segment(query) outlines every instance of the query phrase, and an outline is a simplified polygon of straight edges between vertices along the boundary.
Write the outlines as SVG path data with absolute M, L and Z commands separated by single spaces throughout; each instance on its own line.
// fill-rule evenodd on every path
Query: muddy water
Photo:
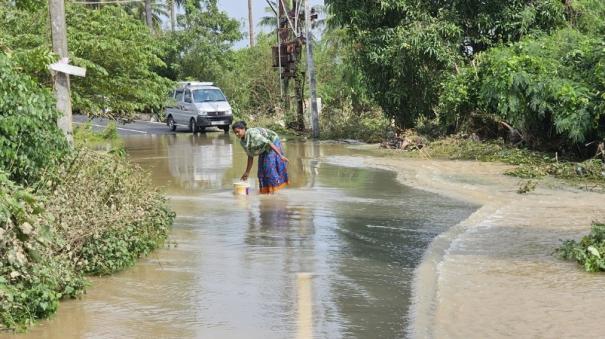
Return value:
M 291 142 L 286 144 L 292 186 L 274 196 L 260 196 L 254 193 L 241 199 L 231 194 L 231 182 L 242 173 L 245 166 L 245 155 L 229 136 L 217 133 L 202 135 L 135 136 L 127 139 L 128 154 L 133 160 L 152 172 L 153 183 L 164 188 L 170 198 L 170 203 L 178 215 L 168 245 L 125 272 L 110 277 L 93 279 L 93 285 L 83 299 L 62 303 L 57 315 L 33 328 L 25 337 L 43 338 L 293 338 L 305 327 L 317 338 L 402 338 L 406 329 L 413 273 L 428 245 L 434 237 L 471 214 L 476 207 L 398 184 L 395 174 L 387 171 L 329 165 L 322 160 L 333 156 L 354 154 L 342 146 Z M 297 276 L 301 272 L 311 273 L 309 300 L 300 302 Z M 302 324 L 299 310 L 302 303 L 311 303 L 311 324 Z

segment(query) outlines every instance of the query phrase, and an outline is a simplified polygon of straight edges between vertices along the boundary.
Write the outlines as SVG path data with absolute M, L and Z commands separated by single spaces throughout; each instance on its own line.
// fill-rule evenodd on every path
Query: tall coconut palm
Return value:
M 254 26 L 252 8 L 252 0 L 248 0 L 248 11 L 249 31 L 249 43 L 250 47 L 254 47 Z
M 176 14 L 177 10 L 183 6 L 184 0 L 166 0 L 166 5 L 170 14 L 171 31 L 175 32 L 176 28 Z
M 274 9 L 277 9 L 277 1 L 273 0 L 269 0 L 268 2 L 272 5 L 270 6 L 265 6 L 264 11 L 266 15 L 261 18 L 258 23 L 258 26 L 263 27 L 269 28 L 275 30 L 277 25 L 276 16 L 271 6 L 273 6 Z
M 151 20 L 152 24 L 152 28 L 156 31 L 158 31 L 161 29 L 162 21 L 162 17 L 168 16 L 166 9 L 166 5 L 158 0 L 151 0 L 151 12 L 152 16 Z M 141 19 L 142 21 L 146 22 L 146 13 L 145 6 L 144 2 L 132 2 L 124 5 L 125 10 L 130 13 L 137 18 Z
M 267 1 L 272 5 L 270 6 L 266 6 L 264 10 L 266 15 L 261 18 L 258 23 L 258 26 L 275 30 L 277 26 L 276 16 L 274 11 L 271 6 L 275 9 L 279 8 L 276 0 L 271 0 Z M 317 5 L 312 8 L 318 13 L 319 17 L 314 23 L 312 27 L 322 30 L 326 27 L 326 10 L 325 6 Z M 305 10 L 301 0 L 299 6 L 303 7 L 300 9 L 301 13 Z

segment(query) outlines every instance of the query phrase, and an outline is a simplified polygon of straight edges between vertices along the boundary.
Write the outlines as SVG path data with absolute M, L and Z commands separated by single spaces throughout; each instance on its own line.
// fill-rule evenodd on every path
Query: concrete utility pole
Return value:
M 249 43 L 250 47 L 254 47 L 254 24 L 252 6 L 252 0 L 248 0 L 248 11 L 249 31 Z
M 65 135 L 70 145 L 73 144 L 72 125 L 72 109 L 70 97 L 70 82 L 68 74 L 61 72 L 54 73 L 54 90 L 57 102 L 57 110 L 64 115 L 58 119 L 58 125 Z M 49 7 L 51 27 L 52 43 L 53 51 L 62 59 L 68 57 L 65 15 L 64 0 L 49 0 Z
M 308 0 L 305 0 L 305 25 L 306 33 L 307 55 L 307 70 L 309 77 L 309 82 L 311 98 L 311 110 L 312 132 L 313 138 L 319 138 L 319 119 L 317 97 L 317 86 L 315 74 L 315 69 L 313 55 L 313 44 L 311 28 L 311 7 Z
M 150 30 L 153 30 L 153 22 L 152 13 L 151 0 L 145 0 L 144 4 L 145 10 L 146 24 Z

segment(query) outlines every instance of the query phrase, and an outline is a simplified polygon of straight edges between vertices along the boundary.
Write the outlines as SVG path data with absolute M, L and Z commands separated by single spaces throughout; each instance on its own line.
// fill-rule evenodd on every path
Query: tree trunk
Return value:
M 171 31 L 173 32 L 175 31 L 176 23 L 176 2 L 175 0 L 171 0 L 169 4 L 170 4 L 170 13 L 171 27 Z
M 304 108 L 304 75 L 299 72 L 295 79 L 295 87 L 297 107 L 297 130 L 301 131 L 305 131 Z
M 252 47 L 254 46 L 254 24 L 252 8 L 252 0 L 248 0 L 248 11 L 249 31 L 249 46 Z
M 151 31 L 153 29 L 152 25 L 153 25 L 152 19 L 152 15 L 151 0 L 145 0 L 145 4 L 144 2 L 145 8 L 145 12 L 146 24 Z

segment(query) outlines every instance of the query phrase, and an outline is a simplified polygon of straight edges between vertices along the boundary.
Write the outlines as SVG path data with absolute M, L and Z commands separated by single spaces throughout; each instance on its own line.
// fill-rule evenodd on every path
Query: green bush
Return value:
M 68 147 L 62 132 L 57 128 L 57 119 L 60 115 L 55 108 L 55 103 L 49 91 L 41 87 L 33 80 L 17 70 L 12 60 L 5 54 L 0 51 L 0 168 L 7 172 L 12 179 L 20 183 L 32 183 L 41 175 L 41 171 L 57 163 Z
M 556 253 L 560 258 L 568 260 L 574 260 L 583 265 L 585 270 L 589 272 L 605 271 L 605 224 L 594 223 L 590 234 L 584 237 L 578 242 L 574 240 L 567 240 L 563 241 L 562 246 L 557 249 Z
M 58 233 L 61 239 L 58 251 L 67 255 L 76 268 L 88 274 L 102 275 L 112 273 L 132 265 L 135 260 L 161 245 L 166 237 L 175 215 L 167 208 L 165 200 L 160 193 L 152 188 L 148 174 L 119 155 L 98 153 L 81 147 L 68 157 L 67 161 L 48 179 L 49 188 L 48 211 L 53 215 Z
M 391 122 L 379 111 L 364 113 L 355 113 L 351 110 L 335 110 L 331 109 L 329 118 L 325 118 L 320 125 L 321 129 L 321 137 L 324 139 L 353 139 L 372 143 L 376 143 L 384 140 L 386 134 Z
M 133 265 L 138 258 L 145 255 L 162 244 L 175 215 L 167 207 L 165 199 L 156 191 L 151 189 L 149 178 L 140 168 L 132 165 L 122 157 L 106 153 L 98 153 L 85 149 L 78 149 L 65 157 L 64 163 L 46 172 L 42 180 L 43 186 L 38 189 L 37 195 L 11 182 L 6 175 L 0 172 L 0 327 L 22 329 L 36 319 L 47 317 L 56 311 L 60 298 L 75 297 L 82 293 L 86 285 L 83 274 L 103 275 L 112 273 Z
M 605 135 L 605 118 L 603 114 L 605 107 L 605 42 L 603 33 L 605 29 L 605 5 L 602 1 L 588 0 L 571 1 L 567 10 L 567 22 L 557 28 L 542 32 L 533 31 L 514 43 L 498 45 L 475 55 L 472 62 L 447 75 L 442 82 L 438 110 L 441 120 L 449 127 L 459 128 L 467 122 L 478 118 L 507 123 L 520 132 L 515 138 L 519 136 L 529 146 L 552 150 L 579 150 L 575 146 L 585 142 L 603 139 Z
M 85 282 L 80 273 L 73 270 L 66 257 L 56 254 L 54 250 L 56 235 L 53 231 L 53 218 L 43 209 L 44 200 L 31 192 L 11 182 L 4 173 L 0 173 L 0 327 L 19 328 L 30 323 L 35 319 L 49 316 L 56 310 L 59 300 L 63 297 L 74 297 L 83 292 Z
M 535 31 L 547 31 L 565 24 L 565 7 L 560 0 L 531 1 L 523 0 L 492 0 L 412 1 L 390 0 L 373 1 L 357 0 L 325 0 L 333 16 L 332 21 L 346 28 L 347 34 L 355 47 L 355 65 L 362 71 L 375 100 L 387 115 L 395 120 L 399 127 L 412 128 L 420 116 L 433 117 L 441 91 L 440 84 L 447 75 L 452 74 L 473 59 L 476 54 L 503 43 L 513 42 Z

